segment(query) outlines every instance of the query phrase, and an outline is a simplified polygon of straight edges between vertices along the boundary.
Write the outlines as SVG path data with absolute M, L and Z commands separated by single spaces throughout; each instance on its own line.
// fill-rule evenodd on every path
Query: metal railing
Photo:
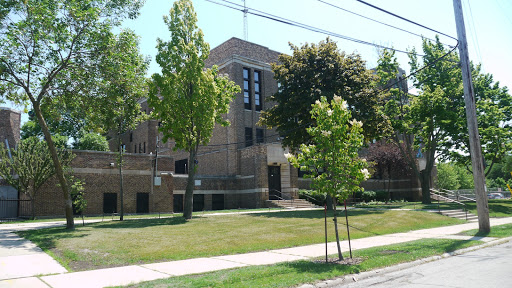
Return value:
M 29 218 L 32 216 L 31 205 L 30 200 L 14 199 L 0 199 L 0 221 L 14 221 L 20 218 Z
M 448 193 L 441 191 L 433 189 L 430 189 L 430 195 L 435 197 L 437 200 L 438 208 L 438 212 L 441 213 L 440 206 L 440 199 L 441 199 L 446 202 L 454 203 L 458 204 L 462 206 L 462 209 L 465 213 L 465 217 L 467 222 L 468 216 L 468 211 L 466 207 L 466 204 L 450 198 L 445 196 L 441 195 L 442 194 L 448 195 Z

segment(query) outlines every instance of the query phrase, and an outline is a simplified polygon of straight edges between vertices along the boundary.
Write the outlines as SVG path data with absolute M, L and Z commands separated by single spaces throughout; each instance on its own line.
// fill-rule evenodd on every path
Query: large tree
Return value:
M 309 172 L 305 177 L 313 179 L 312 188 L 333 198 L 334 221 L 339 260 L 343 259 L 340 247 L 337 220 L 336 200 L 345 201 L 351 194 L 362 190 L 360 183 L 368 178 L 370 174 L 367 169 L 367 162 L 359 156 L 359 151 L 364 144 L 363 127 L 362 123 L 352 118 L 347 103 L 338 96 L 334 96 L 330 103 L 323 96 L 312 105 L 311 116 L 316 122 L 315 126 L 307 128 L 307 132 L 311 137 L 310 144 L 301 144 L 299 153 L 295 156 L 289 154 L 285 155 L 294 166 Z
M 410 175 L 410 169 L 399 147 L 393 143 L 388 143 L 382 140 L 369 145 L 365 158 L 371 164 L 374 169 L 374 173 L 378 176 L 378 178 L 383 180 L 387 179 L 387 188 L 384 180 L 384 190 L 387 190 L 388 195 L 386 201 L 391 200 L 391 180 L 394 178 L 402 178 Z
M 95 73 L 91 71 L 96 69 L 97 61 L 101 59 L 101 44 L 111 37 L 111 31 L 124 17 L 135 17 L 144 1 L 118 0 L 27 0 L 10 2 L 0 14 L 6 16 L 1 18 L 0 33 L 0 91 L 5 98 L 17 102 L 30 102 L 36 118 L 42 130 L 54 163 L 56 174 L 62 190 L 65 204 L 66 224 L 67 229 L 74 229 L 71 197 L 62 166 L 45 119 L 47 112 L 41 107 L 56 102 L 51 99 L 59 97 L 63 100 L 56 103 L 68 107 L 81 107 L 81 99 L 95 83 Z
M 184 218 L 189 220 L 192 216 L 194 179 L 197 165 L 197 152 L 200 145 L 206 145 L 209 141 L 216 123 L 226 126 L 230 123 L 222 118 L 229 111 L 229 103 L 241 89 L 226 77 L 218 75 L 218 70 L 215 66 L 210 69 L 205 69 L 204 61 L 209 57 L 209 46 L 197 24 L 197 18 L 190 0 L 179 0 L 174 3 L 170 11 L 170 17 L 163 17 L 171 33 L 171 41 L 164 41 L 158 38 L 156 62 L 163 68 L 161 74 L 154 74 L 152 78 L 153 82 L 150 92 L 149 103 L 153 108 L 154 117 L 161 120 L 160 130 L 163 134 L 163 141 L 170 139 L 175 140 L 175 149 L 181 149 L 189 152 L 188 175 L 184 203 Z
M 101 105 L 99 105 L 99 109 L 100 113 L 95 113 L 96 117 L 91 121 L 98 124 L 106 131 L 111 131 L 116 139 L 118 144 L 118 163 L 120 187 L 120 220 L 124 219 L 124 195 L 123 172 L 123 157 L 125 149 L 121 140 L 121 136 L 128 131 L 135 128 L 137 124 L 146 119 L 148 115 L 143 114 L 138 100 L 147 96 L 147 80 L 145 76 L 149 63 L 149 59 L 145 59 L 140 53 L 138 36 L 131 30 L 125 30 L 115 37 L 105 46 L 99 69 L 101 84 L 98 91 Z
M 53 176 L 55 175 L 55 168 L 48 149 L 48 145 L 36 137 L 21 140 L 15 149 L 8 150 L 3 144 L 0 144 L 0 175 L 10 185 L 20 192 L 28 196 L 31 202 L 32 219 L 35 219 L 35 201 L 39 188 Z M 60 161 L 64 167 L 69 165 L 74 156 L 70 151 L 60 147 L 57 152 Z
M 353 117 L 362 121 L 365 125 L 364 134 L 367 140 L 378 138 L 388 129 L 388 123 L 380 112 L 378 106 L 382 103 L 374 83 L 375 77 L 373 72 L 367 69 L 365 61 L 357 54 L 346 54 L 338 49 L 336 43 L 329 39 L 318 44 L 305 44 L 301 47 L 290 44 L 294 54 L 290 55 L 280 54 L 278 63 L 271 64 L 275 79 L 279 84 L 279 89 L 274 95 L 270 97 L 270 101 L 274 101 L 278 104 L 262 113 L 261 123 L 270 127 L 275 127 L 283 139 L 282 144 L 293 149 L 297 148 L 302 144 L 311 142 L 311 137 L 305 129 L 315 126 L 315 122 L 310 113 L 312 104 L 322 96 L 326 97 L 328 101 L 332 100 L 334 95 L 338 95 L 346 101 Z
M 435 42 L 425 39 L 422 48 L 424 55 L 420 61 L 414 49 L 410 55 L 410 61 L 411 71 L 417 71 L 412 78 L 415 87 L 419 90 L 418 95 L 406 94 L 405 89 L 392 88 L 384 93 L 385 103 L 384 110 L 394 130 L 390 138 L 401 150 L 405 159 L 421 183 L 422 203 L 430 203 L 430 188 L 432 173 L 437 157 L 447 155 L 451 147 L 450 142 L 450 135 L 456 131 L 460 113 L 463 108 L 462 88 L 460 76 L 454 66 L 458 61 L 457 55 L 453 53 L 449 54 L 437 37 Z M 398 66 L 393 51 L 383 50 L 377 68 L 381 83 L 388 83 L 392 81 L 402 83 L 398 77 Z M 443 61 L 438 59 L 444 56 Z
M 482 146 L 482 151 L 486 164 L 485 171 L 485 175 L 488 176 L 495 164 L 500 163 L 505 159 L 506 155 L 512 151 L 512 97 L 509 93 L 507 87 L 500 87 L 499 82 L 494 82 L 492 74 L 484 74 L 481 70 L 481 65 L 471 65 L 472 76 L 477 113 L 477 117 L 480 139 Z M 452 150 L 449 156 L 452 160 L 466 167 L 471 172 L 471 158 L 469 152 L 469 136 L 467 132 L 467 122 L 465 119 L 465 114 L 461 114 L 460 118 L 458 131 L 452 135 L 453 146 L 458 148 Z

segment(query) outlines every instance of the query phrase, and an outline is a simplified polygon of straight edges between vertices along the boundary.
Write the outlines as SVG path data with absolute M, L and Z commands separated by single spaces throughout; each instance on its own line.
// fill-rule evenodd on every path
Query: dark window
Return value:
M 250 83 L 250 78 L 249 69 L 245 68 L 243 70 L 243 82 L 244 88 L 243 86 L 244 104 L 244 108 L 250 110 L 251 110 L 251 99 L 250 94 L 251 96 Z
M 264 141 L 264 130 L 259 128 L 256 128 L 256 142 L 259 143 L 263 143 Z
M 251 146 L 253 145 L 253 141 L 252 128 L 245 127 L 245 147 Z
M 103 206 L 103 213 L 117 213 L 117 193 L 104 193 Z
M 223 210 L 224 208 L 224 194 L 213 194 L 212 197 L 212 210 Z
M 261 76 L 260 72 L 256 71 L 254 73 L 254 91 L 255 105 L 255 109 L 256 111 L 260 111 L 262 110 L 261 95 L 261 80 L 260 76 Z
M 136 204 L 136 213 L 149 213 L 149 193 L 137 193 Z
M 133 140 L 133 133 L 130 132 L 130 142 L 134 141 Z
M 140 142 L 139 145 L 139 153 L 142 153 L 142 147 Z
M 143 152 L 146 153 L 146 144 L 144 141 L 143 146 Z
M 134 153 L 137 153 L 137 145 L 134 145 Z
M 183 212 L 183 194 L 174 194 L 173 197 L 173 211 L 174 213 Z
M 188 174 L 188 168 L 187 170 L 188 163 L 188 159 L 183 159 L 181 160 L 175 161 L 175 173 L 178 174 Z
M 204 209 L 204 194 L 194 194 L 193 197 L 193 211 L 203 211 Z
M 299 178 L 303 178 L 305 176 L 303 175 L 311 174 L 309 172 L 304 170 L 303 172 L 299 166 L 298 171 L 298 176 Z

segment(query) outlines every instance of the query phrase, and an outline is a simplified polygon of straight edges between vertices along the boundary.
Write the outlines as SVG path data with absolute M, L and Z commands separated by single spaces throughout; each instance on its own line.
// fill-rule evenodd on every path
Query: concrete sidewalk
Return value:
M 63 225 L 54 223 L 32 223 L 23 225 L 11 226 L 10 230 L 6 224 L 0 225 L 0 287 L 55 287 L 100 287 L 124 285 L 182 275 L 194 274 L 253 265 L 265 265 L 291 261 L 302 260 L 325 255 L 325 244 L 319 244 L 290 248 L 243 254 L 221 256 L 139 265 L 112 268 L 69 273 L 51 258 L 30 242 L 16 236 L 11 231 L 41 228 L 50 225 Z M 467 240 L 480 240 L 488 242 L 497 239 L 454 235 L 464 231 L 478 228 L 477 222 L 458 225 L 391 234 L 351 240 L 352 249 L 354 250 L 400 243 L 427 238 L 437 238 Z M 508 218 L 491 219 L 492 226 L 512 223 L 512 217 Z M 336 243 L 332 242 L 327 245 L 329 254 L 337 253 Z M 348 251 L 348 241 L 341 241 L 341 247 L 344 252 Z M 10 257 L 19 257 L 16 262 L 10 261 Z M 55 275 L 42 276 L 49 274 Z

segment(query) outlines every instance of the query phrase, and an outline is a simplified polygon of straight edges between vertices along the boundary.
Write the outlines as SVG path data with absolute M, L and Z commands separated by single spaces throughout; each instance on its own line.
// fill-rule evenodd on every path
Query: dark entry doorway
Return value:
M 174 213 L 183 212 L 183 196 L 185 195 L 181 194 L 174 194 L 173 197 L 173 211 Z
M 103 204 L 103 213 L 117 213 L 117 193 L 104 193 Z
M 137 193 L 136 209 L 136 213 L 149 213 L 149 193 Z
M 280 166 L 268 166 L 268 174 L 269 196 L 269 200 L 278 200 L 280 196 L 281 186 Z

